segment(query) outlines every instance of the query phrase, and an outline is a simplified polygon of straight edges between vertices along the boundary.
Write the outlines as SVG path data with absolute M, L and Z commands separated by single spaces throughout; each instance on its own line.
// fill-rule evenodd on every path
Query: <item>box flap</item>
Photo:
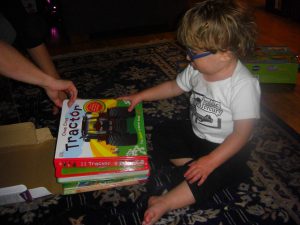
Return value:
M 53 137 L 49 129 L 47 128 L 42 128 L 34 130 L 36 131 L 36 135 L 37 143 L 43 143 L 45 141 L 53 139 Z
M 22 123 L 7 125 L 0 126 L 0 148 L 5 147 L 11 146 L 15 146 L 31 144 L 36 144 L 37 142 L 36 132 L 34 124 L 30 122 L 24 122 L 26 123 Z
M 29 123 L 24 124 L 17 124 L 2 126 L 0 134 L 4 133 L 7 137 L 0 146 L 0 187 L 4 187 L 22 184 L 26 185 L 28 188 L 45 187 L 53 193 L 61 193 L 62 190 L 60 185 L 56 182 L 55 173 L 53 162 L 56 139 L 51 134 L 48 128 L 36 129 Z M 11 141 L 15 139 L 15 144 Z M 33 129 L 34 135 L 32 132 Z

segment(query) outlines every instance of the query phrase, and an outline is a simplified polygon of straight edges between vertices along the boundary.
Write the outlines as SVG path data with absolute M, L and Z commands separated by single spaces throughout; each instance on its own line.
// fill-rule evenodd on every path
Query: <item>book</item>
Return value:
M 93 160 L 81 162 L 81 158 L 80 160 L 75 159 L 68 161 L 68 164 L 59 169 L 56 169 L 56 177 L 70 177 L 79 176 L 96 175 L 109 173 L 114 172 L 114 173 L 119 172 L 124 172 L 145 170 L 149 170 L 148 157 L 138 157 L 138 156 L 134 159 L 128 158 L 124 158 L 117 160 L 119 161 L 108 159 L 110 158 L 102 159 L 97 158 Z
M 149 176 L 149 170 L 143 170 L 139 171 L 134 171 L 126 172 L 128 171 L 119 172 L 103 173 L 91 175 L 73 176 L 57 178 L 57 181 L 60 183 L 66 183 L 80 181 L 103 180 L 109 180 L 125 178 L 131 177 L 136 176 L 134 177 L 141 176 Z
M 147 181 L 147 176 L 138 176 L 136 177 L 131 177 L 118 179 L 106 180 L 97 180 L 85 181 L 81 181 L 66 183 L 63 184 L 63 194 L 67 195 L 68 194 L 72 194 L 86 192 L 106 189 L 119 187 L 139 184 Z
M 102 173 L 104 174 L 128 172 L 128 171 L 149 170 L 146 142 L 143 112 L 142 104 L 137 104 L 132 112 L 128 112 L 129 101 L 118 100 L 114 99 L 77 99 L 72 107 L 68 108 L 67 101 L 63 102 L 56 148 L 54 160 L 55 174 L 57 178 L 72 177 L 77 176 L 79 177 L 93 175 L 98 176 Z
M 26 201 L 29 202 L 34 200 L 34 199 L 50 195 L 52 194 L 44 187 L 39 187 L 31 189 L 28 189 L 26 185 L 20 184 L 21 185 L 17 185 L 5 187 L 0 188 L 0 206 L 5 205 L 13 204 Z

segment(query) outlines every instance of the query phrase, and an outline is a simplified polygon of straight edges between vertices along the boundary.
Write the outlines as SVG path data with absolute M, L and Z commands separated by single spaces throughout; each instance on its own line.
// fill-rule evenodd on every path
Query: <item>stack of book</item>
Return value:
M 142 104 L 136 105 L 134 109 L 129 113 L 128 108 L 130 102 L 121 100 L 111 99 L 78 99 L 69 109 L 65 100 L 63 104 L 54 160 L 55 172 L 57 181 L 63 185 L 63 194 L 70 194 L 95 190 L 105 189 L 114 187 L 137 184 L 146 181 L 149 175 L 149 168 L 146 144 L 144 121 Z

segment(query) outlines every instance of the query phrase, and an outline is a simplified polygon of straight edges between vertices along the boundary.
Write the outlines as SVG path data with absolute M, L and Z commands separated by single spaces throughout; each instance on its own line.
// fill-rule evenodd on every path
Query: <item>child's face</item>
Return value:
M 188 50 L 187 54 L 187 58 L 190 62 L 194 69 L 198 70 L 199 72 L 203 74 L 207 77 L 211 77 L 213 79 L 214 77 L 218 80 L 223 78 L 222 74 L 224 74 L 224 78 L 226 78 L 227 74 L 231 72 L 231 68 L 235 67 L 236 60 L 231 56 L 233 55 L 227 52 L 221 52 L 213 53 L 206 51 L 196 51 Z

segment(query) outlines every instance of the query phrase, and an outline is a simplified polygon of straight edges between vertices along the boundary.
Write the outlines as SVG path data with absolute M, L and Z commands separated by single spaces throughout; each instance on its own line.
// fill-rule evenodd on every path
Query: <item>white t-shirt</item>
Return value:
M 182 72 L 177 76 L 176 81 L 179 87 L 186 92 L 191 92 L 190 101 L 190 117 L 194 133 L 199 137 L 215 143 L 222 143 L 227 136 L 232 133 L 234 120 L 250 119 L 255 118 L 259 118 L 260 112 L 260 88 L 258 80 L 254 78 L 247 68 L 239 61 L 231 77 L 223 80 L 211 82 L 205 80 L 201 73 L 190 65 Z

